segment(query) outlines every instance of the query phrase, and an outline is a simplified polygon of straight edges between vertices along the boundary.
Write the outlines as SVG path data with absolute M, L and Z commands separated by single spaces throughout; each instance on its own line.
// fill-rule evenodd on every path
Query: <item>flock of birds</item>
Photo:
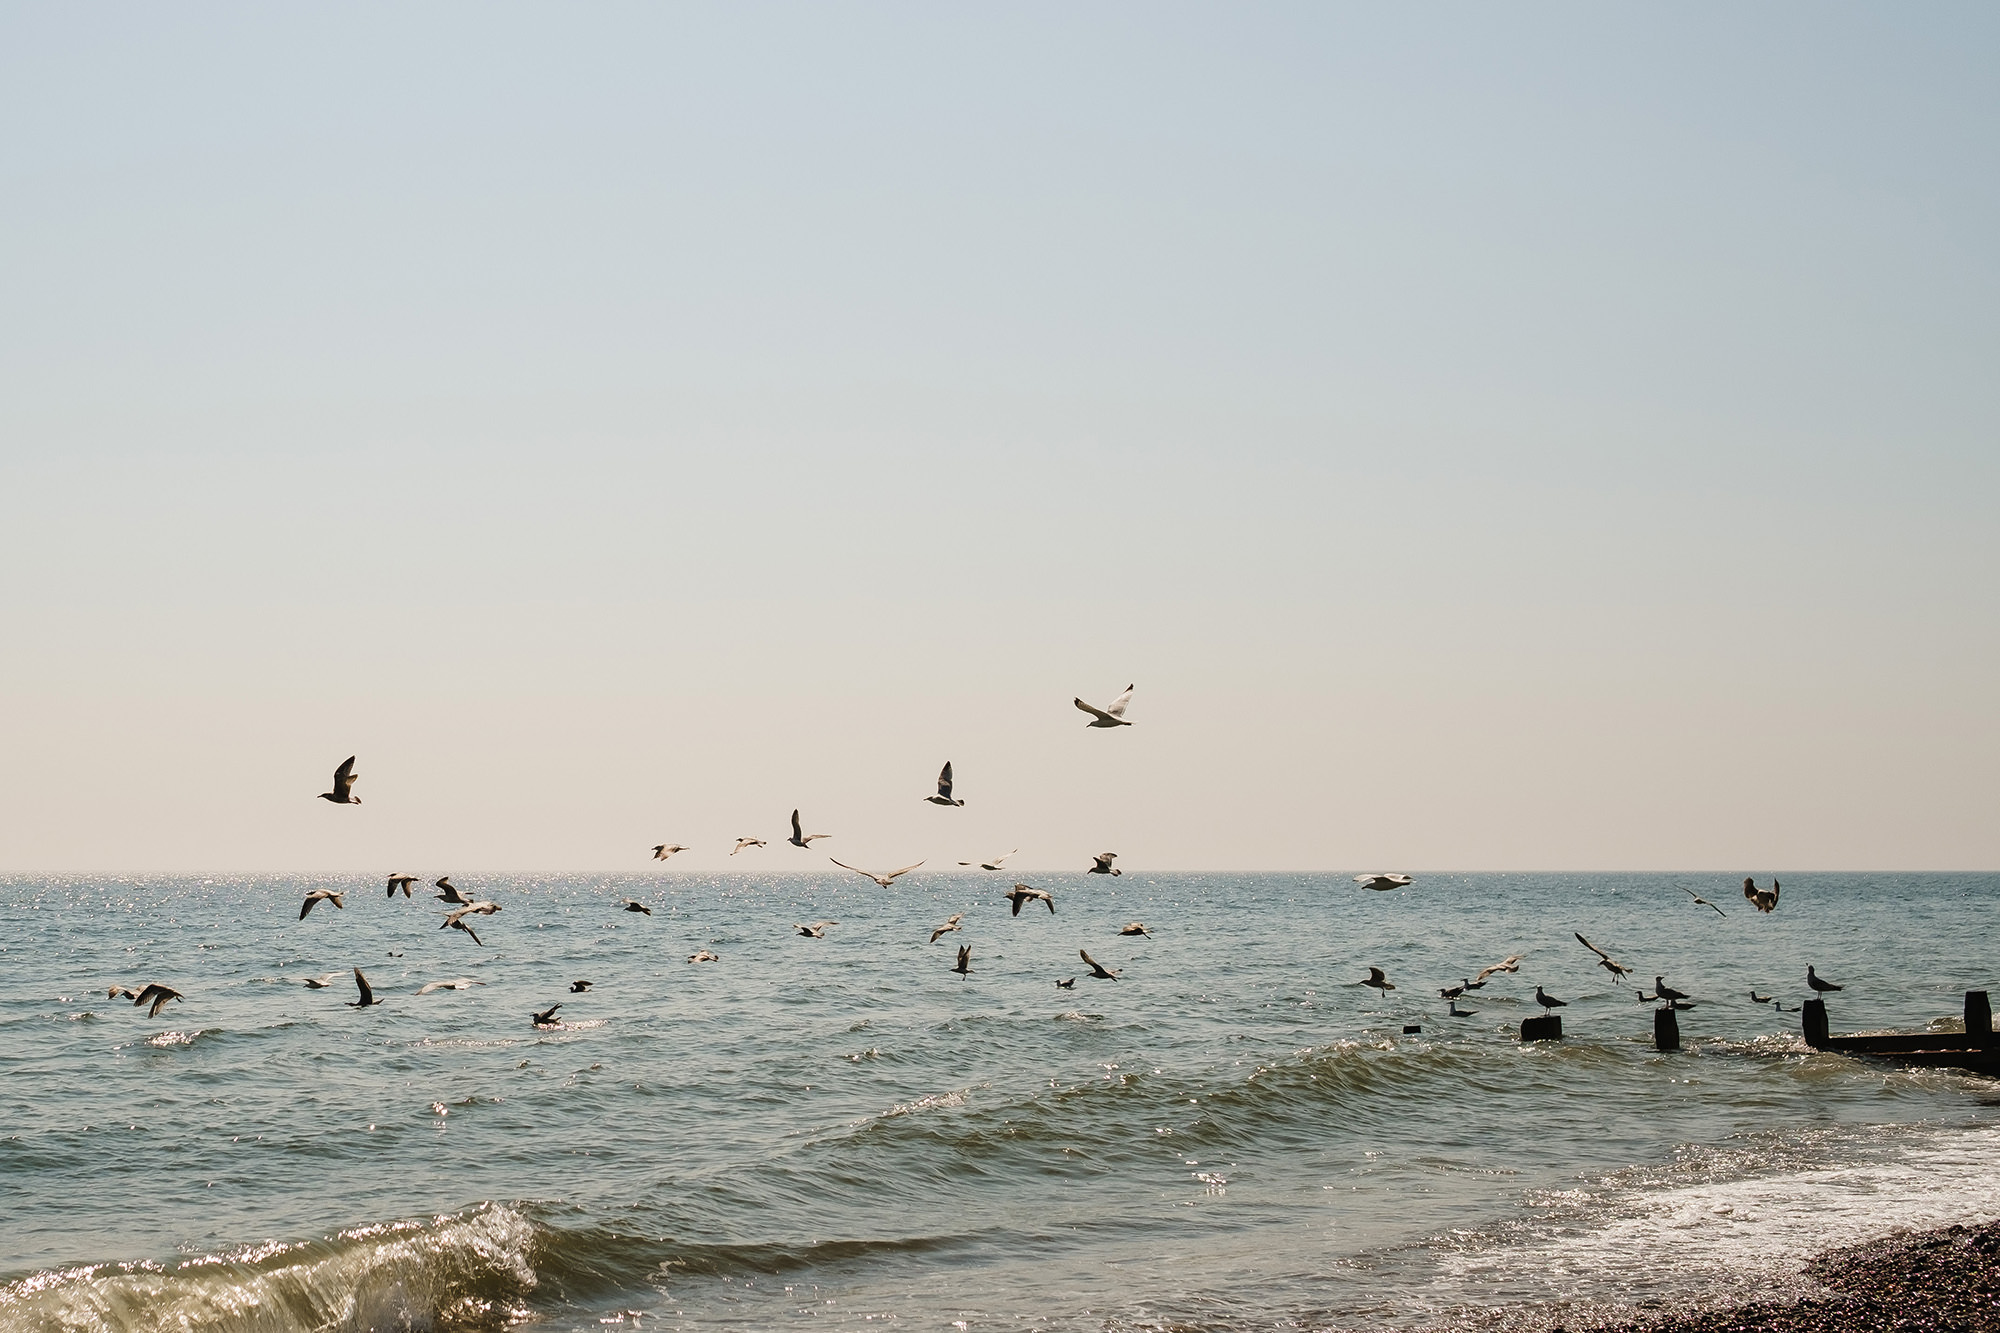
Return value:
M 500 903 L 465 895 L 445 875 L 432 883 L 445 907 L 440 929 L 455 929 L 484 947 L 469 918 L 491 917 L 504 911 Z M 1438 991 L 1451 1018 L 1469 1018 L 1480 1012 L 1459 1006 L 1459 999 L 1488 985 L 1489 978 L 1518 972 L 1525 955 L 1512 955 Z M 137 988 L 115 983 L 108 990 L 108 998 L 128 997 L 155 1018 L 168 1003 L 186 998 L 180 991 L 157 982 Z M 1130 684 L 1110 705 L 1101 709 L 1076 697 L 1074 707 L 1090 715 L 1089 728 L 1131 726 L 1125 715 L 1134 690 Z M 339 805 L 358 805 L 354 755 L 337 766 L 330 789 L 317 798 Z M 1673 1009 L 1693 1008 L 1696 1001 L 1657 975 L 1651 992 L 1635 985 L 1639 1000 Z M 1049 891 L 1018 882 L 1004 896 L 1017 918 L 1024 905 L 1039 903 L 1055 914 L 1055 899 Z M 927 803 L 962 808 L 965 800 L 955 797 L 952 763 L 944 763 Z M 1746 877 L 1742 894 L 1759 912 L 1770 913 L 1778 906 L 1780 887 L 1775 878 L 1767 891 Z M 922 860 L 882 874 L 829 857 L 833 864 L 885 887 L 925 864 Z M 1410 886 L 1415 880 L 1405 873 L 1356 874 L 1355 881 L 1369 890 L 1389 891 Z M 1632 970 L 1577 932 L 1575 937 L 1622 986 Z M 344 891 L 317 889 L 304 895 L 298 919 L 305 920 L 322 901 L 344 911 Z M 797 808 L 791 813 L 789 844 L 802 850 L 832 835 L 806 832 Z M 358 996 L 348 1007 L 363 1009 L 382 1004 L 359 966 L 352 969 Z M 1117 981 L 1123 970 L 1101 965 L 1085 948 L 1077 953 L 1093 979 Z M 387 897 L 410 896 L 420 877 L 399 873 L 386 877 Z M 1086 873 L 1118 876 L 1117 852 L 1096 853 Z M 1356 983 L 1385 994 L 1397 988 L 1381 968 L 1370 966 L 1368 976 Z M 466 978 L 425 983 L 418 996 L 486 984 Z M 960 866 L 998 872 L 1019 848 L 987 859 L 959 861 Z M 837 919 L 794 924 L 798 936 L 822 940 Z M 931 932 L 930 943 L 963 930 L 964 911 L 953 914 Z M 559 1027 L 560 1002 L 530 1015 L 534 1027 Z M 971 973 L 972 945 L 960 944 L 951 970 L 962 977 Z M 1568 1006 L 1537 983 L 1533 999 L 1545 1012 Z M 1806 985 L 1816 993 L 1842 990 L 1807 966 Z M 690 848 L 677 842 L 654 845 L 652 858 L 663 861 Z M 769 845 L 763 838 L 739 837 L 729 855 Z M 1119 929 L 1119 936 L 1151 936 L 1145 923 L 1133 920 Z M 652 908 L 636 899 L 620 899 L 621 910 L 651 916 Z M 1684 886 L 1693 903 L 1727 916 L 1721 907 Z M 691 964 L 721 961 L 716 953 L 704 948 L 688 956 Z M 340 974 L 336 972 L 305 981 L 309 988 L 328 988 Z M 1787 1011 L 1782 1003 L 1751 988 L 1750 999 Z M 568 987 L 573 995 L 589 992 L 591 981 L 575 979 Z M 1078 977 L 1055 979 L 1056 988 L 1071 989 Z

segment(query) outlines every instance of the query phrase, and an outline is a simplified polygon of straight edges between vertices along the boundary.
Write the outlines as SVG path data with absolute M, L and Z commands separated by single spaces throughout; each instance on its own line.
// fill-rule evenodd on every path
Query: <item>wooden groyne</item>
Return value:
M 1878 1057 L 1916 1066 L 1966 1069 L 1984 1074 L 2000 1075 L 2000 1046 L 1996 1046 L 1988 994 L 1984 991 L 1967 991 L 1964 1004 L 1965 1032 L 1879 1033 L 1830 1036 L 1824 999 L 1808 999 L 1802 1006 L 1802 1029 L 1805 1042 L 1814 1049 L 1846 1054 Z

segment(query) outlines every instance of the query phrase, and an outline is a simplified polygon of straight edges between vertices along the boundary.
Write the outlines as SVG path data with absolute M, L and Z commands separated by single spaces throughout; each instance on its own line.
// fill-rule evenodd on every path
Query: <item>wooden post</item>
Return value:
M 1549 1014 L 1523 1020 L 1520 1032 L 1520 1040 L 1525 1042 L 1529 1041 L 1558 1040 L 1562 1038 L 1561 1018 L 1557 1015 Z
M 1403 1035 L 1416 1035 L 1422 1033 L 1422 1026 L 1419 1024 L 1405 1024 L 1402 1029 Z
M 1969 1042 L 1992 1045 L 1993 1035 L 1989 1000 L 1987 991 L 1967 991 L 1964 1000 L 1964 1023 Z
M 1816 1048 L 1825 1047 L 1828 1035 L 1828 1021 L 1824 1001 L 1816 997 L 1805 1001 L 1802 1007 L 1802 1030 L 1804 1039 L 1809 1046 Z
M 1670 1006 L 1663 1006 L 1655 1009 L 1654 1028 L 1656 1050 L 1662 1052 L 1677 1051 L 1680 1045 L 1676 1011 Z

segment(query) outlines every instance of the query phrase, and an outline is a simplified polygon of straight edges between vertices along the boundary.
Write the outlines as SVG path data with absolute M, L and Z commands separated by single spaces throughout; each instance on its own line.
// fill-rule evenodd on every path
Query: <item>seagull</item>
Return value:
M 419 997 L 441 990 L 460 990 L 488 984 L 467 978 L 430 982 L 421 987 L 417 993 Z
M 1413 883 L 1412 877 L 1406 874 L 1392 873 L 1373 873 L 1353 876 L 1354 881 L 1371 890 L 1384 891 L 1407 886 Z
M 351 756 L 338 766 L 333 775 L 333 790 L 319 794 L 318 798 L 339 804 L 361 804 L 360 800 L 351 795 L 351 790 L 358 777 L 352 770 L 356 761 L 355 756 Z
M 1117 857 L 1118 853 L 1112 852 L 1096 854 L 1093 858 L 1094 863 L 1085 873 L 1098 874 L 1108 874 L 1114 876 L 1122 875 L 1122 870 L 1113 868 L 1112 863 Z
M 456 888 L 446 875 L 435 882 L 435 887 L 441 890 L 435 897 L 439 900 L 453 904 L 468 904 L 473 901 Z
M 1652 999 L 1656 1001 L 1665 1001 L 1669 1008 L 1690 1007 L 1681 1005 L 1680 1001 L 1686 1001 L 1690 998 L 1687 994 L 1665 986 L 1663 977 L 1657 975 Z
M 1754 1002 L 1762 1004 L 1767 1004 L 1772 1002 L 1773 996 L 1763 996 L 1758 994 L 1753 987 L 1749 992 L 1749 998 Z
M 1394 983 L 1388 981 L 1384 972 L 1378 967 L 1370 966 L 1369 971 L 1369 977 L 1362 980 L 1359 984 L 1367 985 L 1385 993 L 1396 988 Z
M 1129 704 L 1134 687 L 1128 684 L 1126 690 L 1106 709 L 1101 710 L 1085 702 L 1079 697 L 1074 699 L 1075 707 L 1092 715 L 1093 720 L 1086 725 L 1095 728 L 1109 728 L 1132 725 L 1122 716 Z
M 1477 975 L 1471 988 L 1482 988 L 1487 976 L 1502 973 L 1516 973 L 1525 955 L 1514 955 L 1508 957 L 1501 963 L 1483 969 Z
M 1011 891 L 1003 896 L 1012 902 L 1012 915 L 1018 916 L 1023 905 L 1027 902 L 1039 900 L 1046 904 L 1051 914 L 1056 911 L 1052 896 L 1049 892 L 1033 888 L 1025 884 L 1017 883 Z
M 571 982 L 570 989 L 570 993 L 584 993 L 589 991 L 593 983 L 588 980 L 576 980 Z
M 1760 912 L 1767 913 L 1774 911 L 1778 901 L 1780 890 L 1779 882 L 1774 878 L 1770 889 L 1766 891 L 1756 889 L 1753 878 L 1746 877 L 1743 884 L 1743 894 Z
M 335 908 L 344 910 L 343 893 L 339 891 L 323 890 L 316 890 L 307 894 L 303 901 L 299 919 L 303 920 L 318 902 L 324 900 L 331 901 Z
M 157 1017 L 166 1003 L 184 998 L 178 990 L 152 982 L 137 992 L 121 987 L 113 987 L 108 998 L 126 994 L 132 998 L 135 1007 L 151 1004 L 148 1017 Z
M 316 989 L 328 988 L 331 984 L 333 979 L 340 975 L 337 971 L 333 971 L 316 978 L 307 978 L 304 983 L 306 987 Z
M 653 859 L 665 861 L 678 852 L 688 850 L 685 846 L 677 844 L 660 844 L 653 848 Z
M 1449 1000 L 1448 1016 L 1459 1018 L 1475 1016 L 1479 1011 L 1461 1010 L 1456 1003 L 1456 997 Z
M 962 945 L 958 947 L 956 963 L 953 970 L 962 976 L 969 975 L 970 967 L 971 945 Z
M 961 861 L 957 864 L 963 866 L 977 866 L 983 870 L 996 871 L 1002 869 L 1005 860 L 1018 852 L 1018 848 L 1006 854 L 994 857 L 984 861 Z
M 624 911 L 642 913 L 650 916 L 652 912 L 651 908 L 636 900 L 628 899 L 620 899 Z
M 1487 983 L 1482 978 L 1487 974 L 1482 972 L 1480 981 L 1462 977 L 1461 990 L 1470 990 L 1483 989 Z
M 815 938 L 823 938 L 827 929 L 839 922 L 831 920 L 821 920 L 810 925 L 795 923 L 795 929 L 798 935 Z
M 1150 937 L 1150 933 L 1143 923 L 1137 921 L 1128 923 L 1121 928 L 1119 932 L 1120 936 L 1131 936 L 1136 935 Z
M 1844 986 L 1832 983 L 1818 977 L 1812 965 L 1808 965 L 1806 977 L 1808 986 L 1814 991 L 1821 993 L 1844 990 Z
M 1708 906 L 1720 915 L 1727 916 L 1723 909 L 1684 886 L 1676 886 L 1682 888 L 1683 892 L 1688 892 L 1695 903 Z
M 385 1003 L 376 999 L 366 978 L 359 968 L 355 967 L 353 971 L 359 994 L 358 1001 L 347 1002 L 348 1007 L 364 1008 Z
M 499 904 L 485 900 L 465 902 L 454 915 L 462 916 L 467 914 L 492 915 L 504 910 Z
M 764 840 L 744 837 L 738 839 L 730 855 L 733 856 L 747 847 L 763 847 L 767 845 Z
M 1630 969 L 1618 963 L 1602 950 L 1592 944 L 1577 931 L 1576 937 L 1586 948 L 1598 955 L 1600 961 L 1598 965 L 1611 973 L 1616 981 L 1622 982 L 1629 973 Z
M 923 798 L 933 804 L 962 807 L 965 803 L 961 798 L 956 800 L 952 798 L 953 781 L 952 764 L 948 760 L 943 766 L 938 777 L 936 794 Z
M 1073 976 L 1066 979 L 1058 979 L 1054 981 L 1055 987 L 1065 989 L 1074 989 L 1076 978 Z
M 944 924 L 933 930 L 930 939 L 930 943 L 935 944 L 942 934 L 961 931 L 962 912 L 951 915 Z
M 824 834 L 803 834 L 799 810 L 795 809 L 791 816 L 792 834 L 787 841 L 792 845 L 802 848 L 808 847 L 811 841 L 831 836 Z
M 392 898 L 399 888 L 407 899 L 411 896 L 411 888 L 419 877 L 395 873 L 387 878 L 387 896 Z
M 1095 978 L 1100 979 L 1117 980 L 1122 969 L 1114 970 L 1104 968 L 1085 951 L 1080 948 L 1079 953 L 1080 957 L 1091 969 L 1091 975 Z
M 448 915 L 440 929 L 449 928 L 457 929 L 468 935 L 476 945 L 483 948 L 483 944 L 472 928 L 463 920 L 464 912 L 456 912 Z
M 1778 1012 L 1798 1012 L 1798 1006 L 1786 1006 L 1780 1001 L 1773 1000 L 1773 1008 Z
M 1558 1007 L 1566 1007 L 1568 1002 L 1547 996 L 1542 987 L 1538 983 L 1535 995 L 1536 1002 L 1546 1010 Z
M 891 887 L 895 879 L 921 866 L 924 862 L 920 861 L 893 871 L 885 875 L 881 875 L 839 861 L 831 856 L 829 860 L 834 864 L 869 878 L 885 889 Z
M 688 962 L 695 963 L 719 961 L 719 955 L 704 949 L 689 956 Z
M 1440 996 L 1453 1002 L 1466 991 L 1466 986 L 1462 984 L 1456 987 L 1442 988 L 1439 991 Z
M 545 1010 L 533 1013 L 532 1018 L 532 1025 L 538 1028 L 560 1026 L 559 1020 L 555 1017 L 557 1011 L 563 1006 L 560 1002 Z

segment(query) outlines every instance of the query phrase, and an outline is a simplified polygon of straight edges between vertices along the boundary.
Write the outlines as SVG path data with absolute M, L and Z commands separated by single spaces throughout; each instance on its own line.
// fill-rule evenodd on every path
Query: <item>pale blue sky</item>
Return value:
M 864 865 L 1022 849 L 1024 866 L 1066 866 L 1110 846 L 1138 868 L 1992 867 L 2000 855 L 2000 534 L 2000 13 L 1989 6 L 481 5 L 0 5 L 0 869 L 623 868 L 674 838 L 699 870 L 803 803 Z M 1131 730 L 1085 733 L 1070 695 L 1105 698 L 1136 681 Z M 360 811 L 309 800 L 349 751 L 361 753 Z M 943 758 L 958 761 L 966 811 L 918 802 Z

